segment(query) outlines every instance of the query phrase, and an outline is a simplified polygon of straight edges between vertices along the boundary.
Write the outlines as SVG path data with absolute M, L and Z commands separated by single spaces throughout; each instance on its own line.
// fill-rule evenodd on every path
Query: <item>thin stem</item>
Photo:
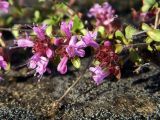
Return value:
M 142 31 L 138 32 L 133 35 L 132 34 L 132 38 L 135 38 L 133 37 L 138 36 L 146 33 L 148 31 Z
M 155 22 L 154 29 L 156 29 L 159 23 L 159 18 L 160 10 L 159 8 L 156 14 L 156 17 Z
M 33 30 L 28 29 L 15 28 L 2 28 L 1 26 L 0 30 L 5 31 L 10 31 L 10 32 L 14 30 L 20 31 L 29 32 Z
M 137 47 L 147 46 L 149 44 L 147 43 L 135 43 L 137 44 L 124 45 L 123 48 L 124 49 L 132 48 Z
M 2 47 L 6 47 L 6 45 L 2 38 L 0 38 L 0 44 Z
M 69 95 L 68 94 L 72 89 L 84 76 L 84 75 L 91 64 L 93 62 L 91 62 L 93 59 L 93 57 L 91 57 L 91 60 L 89 60 L 87 65 L 85 69 L 77 79 L 66 91 L 58 100 L 56 100 L 58 103 L 64 99 L 65 97 L 65 96 Z
M 72 89 L 80 80 L 81 80 L 82 76 L 81 74 L 76 81 L 69 87 L 66 91 L 57 101 L 58 102 L 62 101 L 64 98 Z

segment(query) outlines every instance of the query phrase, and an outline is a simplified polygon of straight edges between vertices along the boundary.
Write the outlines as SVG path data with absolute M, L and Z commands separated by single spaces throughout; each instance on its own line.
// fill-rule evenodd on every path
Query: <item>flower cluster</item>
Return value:
M 73 22 L 71 21 L 67 24 L 66 22 L 62 22 L 61 26 L 61 30 L 63 34 L 64 33 L 66 37 L 62 39 L 63 38 L 56 38 L 55 40 L 55 44 L 58 48 L 55 51 L 56 55 L 59 55 L 61 60 L 60 59 L 60 63 L 58 65 L 57 69 L 61 74 L 65 74 L 67 71 L 67 62 L 68 60 L 73 58 L 77 56 L 78 57 L 83 57 L 85 56 L 85 52 L 84 48 L 88 47 L 89 46 L 96 48 L 98 47 L 98 43 L 96 43 L 95 38 L 96 40 L 97 32 L 93 33 L 89 31 L 85 36 L 81 36 L 81 38 L 79 41 L 77 35 L 72 35 L 71 31 L 73 24 Z
M 99 46 L 97 42 L 95 41 L 97 34 L 96 32 L 93 33 L 89 31 L 88 32 L 86 35 L 80 37 L 82 38 L 80 39 L 79 40 L 77 35 L 73 35 L 71 31 L 73 25 L 73 21 L 69 21 L 68 23 L 66 22 L 62 22 L 60 28 L 61 32 L 64 36 L 65 37 L 60 37 L 53 39 L 48 37 L 45 33 L 46 28 L 47 26 L 46 25 L 33 27 L 33 30 L 36 34 L 37 35 L 33 38 L 28 37 L 28 36 L 25 38 L 21 38 L 17 40 L 15 40 L 15 44 L 19 47 L 25 48 L 28 47 L 32 48 L 33 56 L 29 59 L 28 63 L 28 67 L 36 71 L 35 73 L 39 75 L 37 76 L 40 77 L 47 71 L 51 71 L 47 68 L 49 62 L 55 58 L 59 57 L 60 59 L 60 61 L 57 67 L 57 72 L 58 70 L 61 74 L 65 74 L 67 71 L 67 64 L 68 60 L 72 59 L 76 57 L 83 57 L 85 56 L 85 52 L 84 48 L 90 46 L 94 48 L 98 48 Z
M 97 85 L 99 85 L 104 79 L 105 78 L 110 75 L 113 74 L 118 78 L 120 77 L 120 69 L 118 65 L 118 57 L 114 52 L 111 47 L 111 43 L 107 41 L 102 45 L 101 45 L 96 42 L 97 36 L 97 32 L 89 31 L 85 30 L 87 31 L 85 35 L 81 35 L 73 34 L 72 31 L 73 25 L 73 21 L 71 21 L 67 22 L 63 21 L 60 26 L 60 31 L 62 36 L 53 38 L 49 37 L 46 33 L 47 25 L 43 25 L 35 26 L 31 28 L 35 35 L 30 37 L 27 33 L 26 37 L 22 37 L 14 41 L 15 46 L 12 48 L 29 48 L 32 50 L 32 54 L 31 58 L 27 61 L 27 66 L 30 70 L 35 71 L 35 75 L 39 78 L 41 78 L 45 72 L 51 72 L 51 69 L 48 64 L 52 62 L 55 62 L 57 66 L 57 71 L 61 74 L 66 74 L 68 69 L 67 64 L 70 59 L 72 61 L 76 59 L 84 57 L 86 53 L 85 48 L 90 47 L 92 47 L 96 54 L 95 57 L 95 61 L 99 61 L 99 64 L 94 67 L 90 67 L 89 69 L 93 74 L 93 78 Z M 94 16 L 97 20 L 97 26 L 101 25 L 106 27 L 106 29 L 110 32 L 112 32 L 112 28 L 113 22 L 114 22 L 116 17 L 115 12 L 110 5 L 106 2 L 101 6 L 97 4 L 92 8 L 90 9 L 89 16 Z M 8 12 L 9 3 L 5 1 L 0 0 L 0 9 L 5 12 Z M 4 58 L 4 57 L 1 53 L 0 56 L 0 69 L 6 70 L 7 68 L 7 63 Z M 60 60 L 58 61 L 58 65 L 56 60 Z
M 90 67 L 90 70 L 93 74 L 93 79 L 96 83 L 98 85 L 103 82 L 104 78 L 109 76 L 111 74 L 115 75 L 118 79 L 119 79 L 121 75 L 120 70 L 119 63 L 118 65 L 119 60 L 117 55 L 116 54 L 113 50 L 110 42 L 109 41 L 105 41 L 104 44 L 99 47 L 99 49 L 97 49 L 95 56 L 95 61 L 98 62 L 98 66 L 96 63 L 95 67 Z
M 137 20 L 141 22 L 146 22 L 150 23 L 153 22 L 154 19 L 153 19 L 156 14 L 156 9 L 150 10 L 152 11 L 144 12 L 139 12 L 134 9 L 132 9 L 132 16 L 134 20 Z
M 0 10 L 6 13 L 8 12 L 9 4 L 8 2 L 4 0 L 0 0 Z
M 95 4 L 89 11 L 88 16 L 90 17 L 94 16 L 92 17 L 95 17 L 96 21 L 96 26 L 103 26 L 105 27 L 107 32 L 109 32 L 109 33 L 114 31 L 115 27 L 118 27 L 120 26 L 118 24 L 115 26 L 116 22 L 115 20 L 117 17 L 117 15 L 115 15 L 115 11 L 112 7 L 108 2 L 104 2 L 106 3 L 103 3 L 103 5 Z
M 52 58 L 54 54 L 52 50 L 52 47 L 50 42 L 50 38 L 48 36 L 47 37 L 45 33 L 46 27 L 46 25 L 42 25 L 44 26 L 33 27 L 33 30 L 36 34 L 35 38 L 31 38 L 27 36 L 26 38 L 22 38 L 18 40 L 15 40 L 15 45 L 16 43 L 17 47 L 21 47 L 24 48 L 28 47 L 32 48 L 33 54 L 33 56 L 29 59 L 28 63 L 28 67 L 31 69 L 34 69 L 40 78 L 45 72 L 46 72 L 48 63 L 50 58 Z

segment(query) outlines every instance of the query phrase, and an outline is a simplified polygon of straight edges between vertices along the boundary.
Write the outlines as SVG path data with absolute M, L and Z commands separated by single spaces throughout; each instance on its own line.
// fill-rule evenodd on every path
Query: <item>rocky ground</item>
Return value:
M 53 117 L 49 116 L 55 111 L 52 109 L 53 101 L 58 99 L 75 80 L 83 69 L 79 71 L 73 71 L 72 67 L 71 70 L 68 74 L 63 76 L 61 75 L 45 76 L 39 83 L 32 77 L 25 78 L 21 77 L 16 78 L 16 80 L 8 81 L 2 81 L 0 84 L 0 119 L 3 120 L 44 120 L 51 119 L 62 120 L 60 119 L 69 120 L 89 120 L 93 119 L 97 120 L 110 119 L 135 120 L 152 119 L 160 119 L 160 82 L 160 70 L 158 66 L 154 65 L 150 65 L 149 70 L 138 75 L 135 74 L 129 75 L 130 70 L 125 70 L 124 73 L 125 74 L 121 80 L 117 81 L 106 79 L 104 83 L 98 86 L 95 85 L 90 78 L 89 72 L 84 73 L 84 78 L 70 93 L 62 102 L 59 109 L 58 109 Z M 83 59 L 86 61 L 89 59 Z
M 98 86 L 94 84 L 90 77 L 90 73 L 88 71 L 84 74 L 84 78 L 77 85 L 61 103 L 59 109 L 55 112 L 52 107 L 54 101 L 58 99 L 75 80 L 83 70 L 83 69 L 86 64 L 87 58 L 83 62 L 84 64 L 81 70 L 77 71 L 72 68 L 70 70 L 67 74 L 63 76 L 58 74 L 56 72 L 52 75 L 45 75 L 39 83 L 33 76 L 25 77 L 25 70 L 20 73 L 13 71 L 8 74 L 11 76 L 18 76 L 16 77 L 6 77 L 6 80 L 0 82 L 0 120 L 48 120 L 52 119 L 59 120 L 107 120 L 105 119 L 114 120 L 116 119 L 121 120 L 156 120 L 160 119 L 160 70 L 158 66 L 151 64 L 148 69 L 139 74 L 133 74 L 130 69 L 129 71 L 130 65 L 126 63 L 126 68 L 124 68 L 123 75 L 121 79 L 117 81 L 110 79 L 106 79 L 104 83 Z M 124 7 L 128 6 L 128 2 L 125 6 L 121 5 L 118 5 L 120 10 L 122 9 L 123 13 L 130 12 L 130 7 Z M 55 114 L 51 116 L 52 112 Z

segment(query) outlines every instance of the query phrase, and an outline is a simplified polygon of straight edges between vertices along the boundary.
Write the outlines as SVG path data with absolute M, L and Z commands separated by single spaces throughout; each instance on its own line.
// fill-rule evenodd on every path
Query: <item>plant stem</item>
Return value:
M 28 31 L 29 32 L 33 30 L 29 29 L 26 29 L 16 28 L 0 28 L 0 30 L 5 31 L 10 31 L 10 32 L 14 30 L 21 31 L 25 31 L 23 32 Z
M 56 100 L 58 103 L 64 99 L 65 97 L 66 96 L 67 96 L 70 91 L 71 91 L 74 86 L 76 86 L 76 85 L 84 76 L 84 75 L 90 66 L 92 62 L 93 58 L 92 56 L 88 62 L 87 66 L 86 67 L 81 74 L 77 79 L 66 91 L 58 100 Z
M 147 46 L 149 44 L 147 43 L 135 43 L 137 44 L 124 45 L 123 49 L 125 49 L 137 47 Z
M 82 76 L 81 74 L 77 79 L 66 91 L 57 101 L 58 102 L 62 101 L 66 95 L 70 92 L 75 85 L 81 80 Z
M 6 45 L 2 38 L 0 38 L 0 44 L 2 47 L 6 47 Z
M 156 16 L 154 28 L 155 30 L 159 24 L 159 20 L 160 20 L 159 16 L 160 12 L 160 10 L 159 8 L 156 14 Z

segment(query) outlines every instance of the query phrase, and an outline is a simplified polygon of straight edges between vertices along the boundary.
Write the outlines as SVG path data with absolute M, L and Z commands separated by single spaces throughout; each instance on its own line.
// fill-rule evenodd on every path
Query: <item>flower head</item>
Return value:
M 69 21 L 68 23 L 64 22 L 61 23 L 61 28 L 60 26 L 61 31 L 65 34 L 68 39 L 70 39 L 72 35 L 71 30 L 73 26 L 73 21 Z
M 134 9 L 132 9 L 132 16 L 134 20 L 138 20 L 140 22 L 150 22 L 148 23 L 153 22 L 153 17 L 156 15 L 157 11 L 156 9 L 153 9 L 147 12 L 143 12 L 137 11 Z
M 38 75 L 43 75 L 46 71 L 48 69 L 46 69 L 49 61 L 48 58 L 41 56 L 39 61 L 37 63 L 36 73 L 40 74 Z
M 112 7 L 108 2 L 103 3 L 102 5 L 96 4 L 89 10 L 88 16 L 90 17 L 94 17 L 96 20 L 96 24 L 97 28 L 99 26 L 103 26 L 105 29 L 107 33 L 111 33 L 115 31 L 121 27 L 120 21 L 117 20 L 119 19 L 115 19 L 119 16 L 115 15 L 115 11 Z
M 65 74 L 67 71 L 67 65 L 68 57 L 64 56 L 66 57 L 63 57 L 58 65 L 57 70 L 58 71 L 62 74 Z
M 96 48 L 100 46 L 98 44 L 95 40 L 97 36 L 97 32 L 92 33 L 92 32 L 89 31 L 82 39 L 87 46 L 92 46 L 90 47 Z
M 21 38 L 23 39 L 15 40 L 14 43 L 17 44 L 18 47 L 33 47 L 34 46 L 34 42 L 29 39 Z
M 99 66 L 95 67 L 90 67 L 89 69 L 93 74 L 93 79 L 96 83 L 98 85 L 102 83 L 105 77 L 106 77 L 111 74 L 110 73 L 108 70 L 107 72 L 102 70 L 103 69 Z
M 0 70 L 1 68 L 5 70 L 7 67 L 7 63 L 4 59 L 3 56 L 0 56 Z
M 49 61 L 48 58 L 44 57 L 37 53 L 38 54 L 33 55 L 29 61 L 28 63 L 28 67 L 32 69 L 35 69 L 36 73 L 40 76 L 41 76 L 46 72 L 47 66 Z
M 6 13 L 8 12 L 9 4 L 7 1 L 1 0 L 0 1 L 0 10 L 1 10 Z
M 66 48 L 66 52 L 68 53 L 68 56 L 72 58 L 76 56 L 84 57 L 85 53 L 85 52 L 82 48 L 77 45 L 76 46 L 77 41 L 77 37 L 76 36 L 72 36 L 69 42 L 69 44 Z
M 27 47 L 31 47 L 33 49 L 33 53 L 35 54 L 37 53 L 42 55 L 40 56 L 44 56 L 49 58 L 53 57 L 54 53 L 52 49 L 52 45 L 50 41 L 50 38 L 49 37 L 45 35 L 45 31 L 46 27 L 44 24 L 43 26 L 33 27 L 33 30 L 36 34 L 37 35 L 34 40 L 30 38 L 27 36 L 26 38 L 22 38 L 14 41 L 15 43 L 18 47 L 22 47 L 26 48 Z
M 46 25 L 41 25 L 43 26 L 33 27 L 33 31 L 35 32 L 37 36 L 40 40 L 44 40 L 45 38 L 45 31 L 47 27 Z
M 118 57 L 115 52 L 114 52 L 112 48 L 111 43 L 110 41 L 105 41 L 103 45 L 99 45 L 101 46 L 97 49 L 95 56 L 95 61 L 98 61 L 98 66 L 94 67 L 90 67 L 90 71 L 94 73 L 93 76 L 94 81 L 98 84 L 96 85 L 98 85 L 103 82 L 103 79 L 111 74 L 112 74 L 118 79 L 120 79 L 121 74 L 120 72 L 119 61 Z
M 97 26 L 102 25 L 107 26 L 105 25 L 109 25 L 112 21 L 113 22 L 116 16 L 115 15 L 115 9 L 114 11 L 112 7 L 108 2 L 104 2 L 102 6 L 98 4 L 95 4 L 89 11 L 88 16 L 91 17 L 92 16 L 96 18 L 97 22 Z

